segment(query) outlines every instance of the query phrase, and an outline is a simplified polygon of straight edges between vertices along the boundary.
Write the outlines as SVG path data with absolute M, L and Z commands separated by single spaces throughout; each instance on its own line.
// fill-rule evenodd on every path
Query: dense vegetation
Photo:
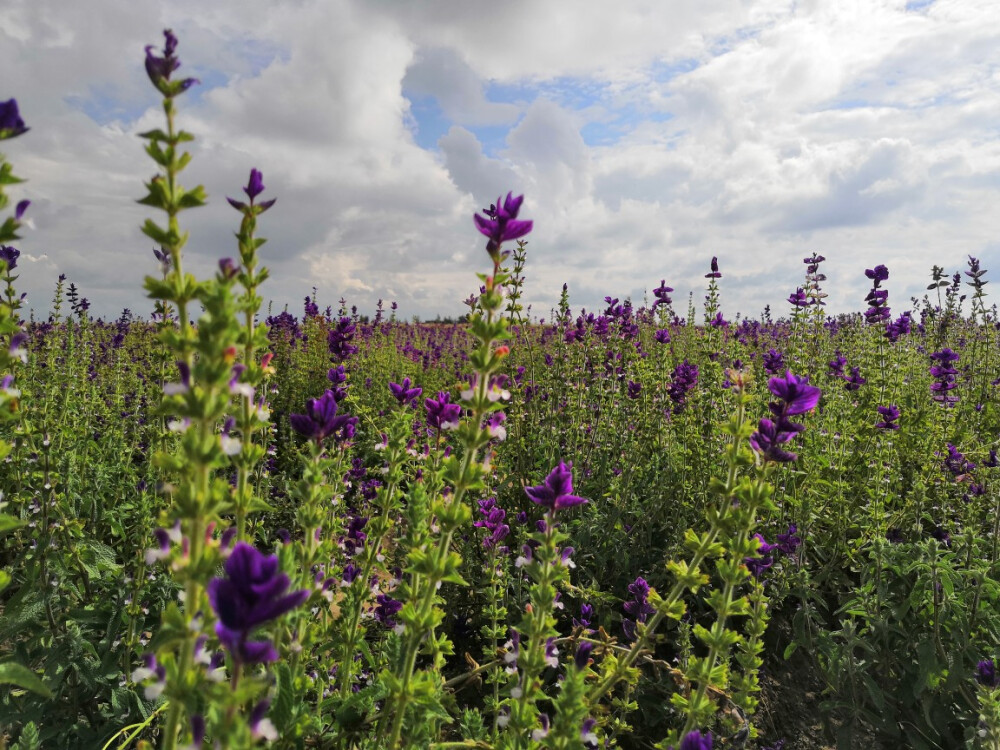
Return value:
M 803 286 L 790 294 L 788 317 L 727 321 L 720 310 L 725 276 L 712 258 L 703 313 L 675 309 L 665 281 L 643 302 L 608 298 L 601 311 L 573 313 L 568 289 L 548 321 L 525 319 L 519 302 L 531 270 L 521 199 L 508 195 L 475 218 L 488 248 L 467 323 L 405 324 L 379 307 L 371 319 L 306 298 L 303 314 L 260 315 L 266 279 L 257 220 L 274 206 L 256 169 L 234 207 L 241 217 L 235 253 L 206 281 L 183 272 L 181 212 L 204 204 L 203 192 L 179 184 L 189 134 L 174 128 L 178 97 L 194 82 L 176 78 L 176 39 L 168 31 L 163 52 L 147 50 L 146 68 L 163 97 L 167 128 L 142 134 L 159 171 L 142 202 L 166 215 L 142 228 L 156 242 L 160 272 L 146 281 L 157 312 L 147 320 L 126 311 L 114 323 L 92 319 L 76 288 L 60 277 L 47 320 L 22 320 L 16 248 L 0 245 L 0 376 L 0 564 L 0 747 L 111 748 L 146 742 L 161 747 L 383 747 L 387 748 L 816 747 L 1000 748 L 1000 681 L 993 665 L 1000 649 L 998 318 L 978 259 L 952 277 L 935 267 L 928 296 L 900 312 L 885 265 L 859 271 L 859 314 L 831 317 L 825 314 L 821 255 L 805 258 Z M 26 130 L 13 100 L 0 105 L 0 137 L 16 137 Z M 0 242 L 13 242 L 28 206 L 22 201 L 0 229 Z M 0 162 L 0 189 L 16 184 L 9 163 Z

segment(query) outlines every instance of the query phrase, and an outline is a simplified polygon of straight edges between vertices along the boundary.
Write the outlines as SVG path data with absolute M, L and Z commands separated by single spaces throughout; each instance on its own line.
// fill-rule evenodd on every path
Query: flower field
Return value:
M 10 163 L 0 159 L 0 721 L 0 748 L 552 748 L 944 748 L 1000 748 L 1000 459 L 1000 326 L 981 263 L 971 256 L 950 274 L 935 266 L 923 299 L 899 299 L 888 267 L 858 268 L 857 313 L 826 314 L 822 254 L 803 258 L 803 284 L 788 291 L 788 308 L 755 319 L 723 317 L 726 264 L 706 257 L 704 305 L 676 303 L 669 279 L 651 279 L 649 299 L 607 299 L 599 310 L 574 309 L 569 288 L 547 319 L 528 318 L 519 301 L 531 279 L 531 198 L 509 194 L 473 217 L 486 249 L 469 276 L 469 313 L 460 324 L 423 324 L 398 321 L 394 304 L 368 314 L 306 297 L 303 311 L 267 314 L 267 212 L 283 210 L 256 169 L 228 201 L 238 232 L 212 278 L 197 279 L 184 269 L 185 213 L 207 203 L 202 189 L 184 189 L 183 95 L 196 81 L 178 76 L 177 38 L 168 30 L 162 49 L 146 48 L 145 71 L 163 98 L 163 127 L 142 134 L 154 177 L 135 191 L 151 215 L 141 229 L 156 247 L 145 286 L 156 313 L 95 320 L 75 287 L 60 276 L 48 317 L 27 319 L 17 287 L 22 223 L 29 212 Z M 0 105 L 0 136 L 30 149 L 30 132 L 13 99 Z

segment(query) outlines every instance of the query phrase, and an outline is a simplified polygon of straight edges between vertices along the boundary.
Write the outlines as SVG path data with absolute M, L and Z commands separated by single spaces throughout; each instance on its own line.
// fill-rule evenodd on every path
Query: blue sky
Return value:
M 0 68 L 32 131 L 6 148 L 33 202 L 20 283 L 37 311 L 46 310 L 56 275 L 66 273 L 104 316 L 149 308 L 141 293 L 142 275 L 156 271 L 150 248 L 138 229 L 147 213 L 134 203 L 152 172 L 136 133 L 160 125 L 159 105 L 142 69 L 143 45 L 160 44 L 165 26 L 178 32 L 183 73 L 202 80 L 180 103 L 179 123 L 197 136 L 185 184 L 205 183 L 211 206 L 188 215 L 190 266 L 206 273 L 231 247 L 236 218 L 222 198 L 238 193 L 251 167 L 261 168 L 276 206 L 261 223 L 272 273 L 265 295 L 296 310 L 314 285 L 327 305 L 343 296 L 366 311 L 380 298 L 397 300 L 404 315 L 460 314 L 484 254 L 470 215 L 508 190 L 525 194 L 524 214 L 537 222 L 529 243 L 526 296 L 534 314 L 545 318 L 566 281 L 574 306 L 596 307 L 605 295 L 638 299 L 665 277 L 679 299 L 703 296 L 704 274 L 712 255 L 720 258 L 724 312 L 757 315 L 766 303 L 781 315 L 805 270 L 800 260 L 816 250 L 826 255 L 830 310 L 840 312 L 862 309 L 866 268 L 881 262 L 890 267 L 890 299 L 900 311 L 922 293 L 932 264 L 958 271 L 970 253 L 991 270 L 1000 262 L 995 216 L 1000 190 L 1000 8 L 993 0 L 906 1 L 680 0 L 673 3 L 515 0 L 500 6 L 475 0 L 427 0 L 375 4 L 354 0 L 174 2 L 95 0 L 83 8 L 52 0 L 10 0 L 0 7 Z

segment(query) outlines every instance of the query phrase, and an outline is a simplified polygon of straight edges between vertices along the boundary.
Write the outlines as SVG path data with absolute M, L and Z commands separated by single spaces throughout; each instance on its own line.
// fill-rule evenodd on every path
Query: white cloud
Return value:
M 192 269 L 208 273 L 219 256 L 234 254 L 232 231 L 238 218 L 222 197 L 237 194 L 251 166 L 260 167 L 277 206 L 261 220 L 265 260 L 274 273 L 264 292 L 295 309 L 314 283 L 324 305 L 345 294 L 364 309 L 397 293 L 403 316 L 459 313 L 484 256 L 469 215 L 510 189 L 526 193 L 524 215 L 537 223 L 529 245 L 527 299 L 544 315 L 567 280 L 575 303 L 594 308 L 605 294 L 637 296 L 666 277 L 680 306 L 690 288 L 699 300 L 710 256 L 722 260 L 725 310 L 757 314 L 765 304 L 784 312 L 783 300 L 802 280 L 801 258 L 816 250 L 827 255 L 831 310 L 859 309 L 865 292 L 864 266 L 889 264 L 891 300 L 898 306 L 922 289 L 931 263 L 957 268 L 968 253 L 981 256 L 988 270 L 1000 265 L 994 216 L 1000 187 L 1000 7 L 991 0 L 939 0 L 914 11 L 902 0 L 607 2 L 420 0 L 372 4 L 356 0 L 152 2 L 9 0 L 0 9 L 0 68 L 33 131 L 3 148 L 27 183 L 11 192 L 34 200 L 21 250 L 49 261 L 26 265 L 20 281 L 37 310 L 46 307 L 56 271 L 67 273 L 105 316 L 125 306 L 146 311 L 140 279 L 156 267 L 138 226 L 150 212 L 134 203 L 153 170 L 135 133 L 160 123 L 159 103 L 142 70 L 142 49 L 171 25 L 181 39 L 182 72 L 202 78 L 203 86 L 180 100 L 180 124 L 198 136 L 184 184 L 205 183 L 212 205 L 184 215 Z M 407 96 L 434 98 L 443 117 L 437 148 L 423 149 L 413 138 L 415 112 Z M 583 136 L 594 125 L 607 129 L 597 145 Z

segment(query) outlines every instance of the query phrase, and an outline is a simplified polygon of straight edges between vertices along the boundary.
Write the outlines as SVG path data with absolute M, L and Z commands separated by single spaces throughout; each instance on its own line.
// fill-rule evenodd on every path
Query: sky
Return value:
M 16 97 L 30 133 L 2 145 L 24 183 L 9 194 L 33 200 L 22 236 L 19 287 L 37 314 L 47 314 L 58 274 L 75 283 L 99 316 L 150 312 L 141 279 L 158 271 L 151 243 L 138 229 L 151 210 L 135 203 L 155 169 L 136 134 L 161 125 L 160 99 L 143 72 L 144 45 L 161 45 L 164 27 L 178 34 L 182 74 L 202 81 L 178 101 L 178 124 L 196 136 L 182 184 L 206 186 L 210 206 L 181 214 L 182 226 L 191 232 L 184 263 L 198 275 L 208 275 L 221 257 L 234 256 L 239 214 L 227 205 L 257 167 L 276 205 L 259 221 L 263 261 L 273 273 L 261 291 L 273 309 L 301 313 L 303 297 L 316 288 L 321 308 L 344 299 L 371 315 L 377 300 L 397 301 L 403 318 L 459 315 L 489 262 L 471 216 L 509 191 L 526 195 L 520 217 L 531 219 L 524 299 L 535 317 L 548 318 L 565 282 L 574 308 L 598 309 L 605 295 L 640 302 L 665 278 L 683 315 L 691 292 L 700 307 L 712 256 L 719 257 L 722 308 L 727 316 L 788 315 L 787 297 L 803 284 L 805 256 L 823 253 L 830 313 L 864 310 L 865 268 L 888 266 L 889 305 L 899 313 L 925 292 L 932 265 L 959 272 L 971 253 L 994 275 L 1000 265 L 1000 4 L 993 0 L 514 0 L 502 3 L 473 0 L 87 0 L 4 0 L 0 8 L 0 100 Z

